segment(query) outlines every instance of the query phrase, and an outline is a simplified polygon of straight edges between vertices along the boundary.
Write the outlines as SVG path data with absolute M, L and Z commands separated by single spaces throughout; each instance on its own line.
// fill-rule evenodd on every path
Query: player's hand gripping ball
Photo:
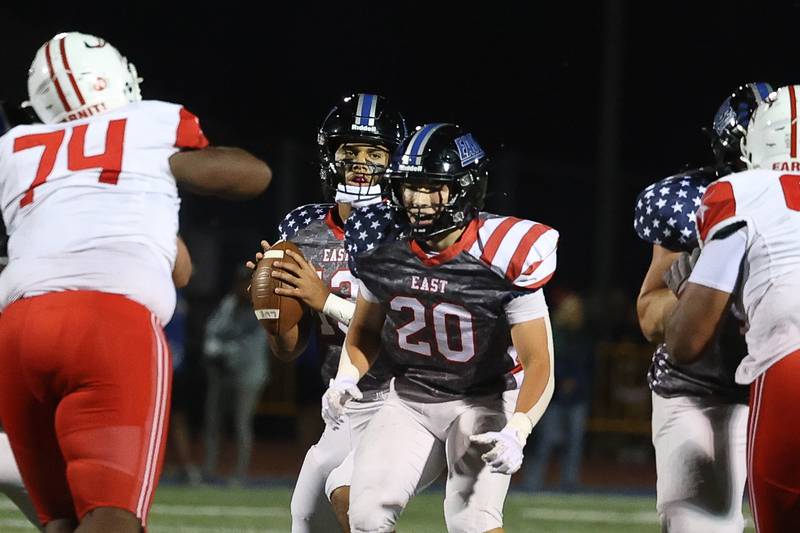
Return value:
M 272 276 L 273 262 L 278 261 L 296 263 L 284 250 L 291 250 L 302 257 L 302 253 L 296 245 L 289 241 L 279 241 L 263 252 L 263 257 L 258 262 L 252 274 L 250 292 L 251 302 L 256 316 L 267 332 L 273 335 L 283 334 L 297 324 L 304 314 L 304 305 L 297 299 L 287 296 L 282 296 L 275 293 L 276 288 L 290 285 Z

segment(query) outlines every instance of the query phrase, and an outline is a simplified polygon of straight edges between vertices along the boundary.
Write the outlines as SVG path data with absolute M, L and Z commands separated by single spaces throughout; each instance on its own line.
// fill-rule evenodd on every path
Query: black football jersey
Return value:
M 741 322 L 730 312 L 721 330 L 721 334 L 708 354 L 698 361 L 689 365 L 676 364 L 669 359 L 664 345 L 660 345 L 655 351 L 647 376 L 648 383 L 652 391 L 665 398 L 680 396 L 716 396 L 728 401 L 746 403 L 748 399 L 747 388 L 735 383 L 734 377 L 736 369 L 747 352 L 746 342 L 740 330 Z M 646 242 L 660 245 L 674 252 L 690 252 L 698 246 L 695 214 L 707 186 L 720 177 L 714 168 L 700 168 L 663 179 L 645 188 L 638 196 L 634 211 L 634 228 L 640 238 Z
M 310 204 L 293 209 L 279 225 L 278 230 L 281 239 L 291 241 L 299 247 L 303 254 L 317 269 L 318 274 L 333 294 L 355 302 L 359 285 L 348 269 L 348 254 L 344 245 L 344 230 L 335 211 L 337 204 Z M 346 325 L 319 312 L 315 313 L 314 324 L 323 363 L 321 372 L 324 385 L 336 376 L 341 350 L 347 329 Z M 359 388 L 363 391 L 387 388 L 391 375 L 385 365 L 376 365 L 359 381 Z
M 397 393 L 420 401 L 444 401 L 476 395 L 496 393 L 516 388 L 521 380 L 521 370 L 511 338 L 504 307 L 515 297 L 542 289 L 555 271 L 558 233 L 548 226 L 527 220 L 481 213 L 467 228 L 457 243 L 438 254 L 427 253 L 416 241 L 403 238 L 381 243 L 371 248 L 360 246 L 361 251 L 355 259 L 360 280 L 385 309 L 386 318 L 381 335 L 381 347 L 377 361 L 391 361 Z M 362 209 L 358 215 L 369 221 L 377 217 L 368 217 Z M 379 213 L 386 208 L 375 207 Z

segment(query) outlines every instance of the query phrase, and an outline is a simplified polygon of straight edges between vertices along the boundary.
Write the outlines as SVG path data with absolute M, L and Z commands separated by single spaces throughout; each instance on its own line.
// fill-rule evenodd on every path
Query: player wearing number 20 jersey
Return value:
M 392 209 L 411 238 L 390 239 L 394 231 L 388 223 L 389 240 L 379 235 L 387 208 L 380 206 L 358 211 L 345 222 L 360 286 L 356 311 L 345 343 L 350 365 L 342 365 L 331 388 L 357 397 L 354 380 L 383 359 L 390 361 L 396 387 L 369 425 L 355 452 L 350 512 L 352 532 L 393 532 L 399 515 L 418 489 L 425 471 L 447 469 L 444 510 L 447 531 L 484 532 L 502 528 L 502 509 L 511 475 L 521 467 L 524 443 L 546 408 L 553 391 L 552 345 L 547 308 L 542 289 L 555 272 L 558 232 L 547 226 L 533 221 L 481 212 L 488 179 L 486 154 L 470 133 L 453 124 L 431 123 L 417 129 L 396 152 L 389 175 Z M 371 235 L 378 244 L 366 241 Z
M 505 309 L 515 298 L 533 293 L 547 283 L 555 271 L 557 232 L 544 224 L 481 212 L 467 227 L 459 242 L 440 254 L 430 255 L 415 241 L 403 240 L 365 252 L 357 257 L 359 278 L 369 291 L 368 297 L 385 303 L 387 315 L 381 338 L 381 350 L 376 363 L 389 359 L 397 376 L 395 387 L 399 395 L 421 401 L 446 401 L 516 389 L 522 377 Z
M 269 167 L 246 152 L 233 148 L 221 150 L 209 147 L 197 118 L 179 105 L 141 100 L 135 69 L 106 40 L 75 32 L 56 35 L 41 47 L 29 71 L 29 96 L 42 124 L 15 127 L 0 138 L 0 207 L 9 236 L 7 268 L 0 275 L 0 366 L 0 418 L 42 526 L 68 529 L 79 523 L 92 530 L 141 531 L 146 521 L 162 465 L 171 385 L 171 364 L 162 326 L 172 316 L 176 297 L 171 275 L 176 260 L 179 204 L 176 181 L 182 181 L 199 192 L 231 194 L 245 198 L 261 192 L 270 181 Z

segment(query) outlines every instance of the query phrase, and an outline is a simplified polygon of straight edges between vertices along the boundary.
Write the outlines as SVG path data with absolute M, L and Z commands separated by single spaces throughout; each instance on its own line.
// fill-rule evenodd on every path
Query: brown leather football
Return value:
M 278 241 L 264 253 L 264 257 L 259 261 L 252 275 L 250 292 L 251 302 L 256 316 L 267 332 L 274 335 L 283 334 L 297 324 L 303 316 L 305 305 L 295 298 L 275 294 L 275 288 L 285 286 L 284 282 L 271 276 L 273 262 L 277 260 L 296 263 L 289 255 L 285 255 L 285 250 L 291 250 L 301 256 L 303 255 L 299 248 L 293 243 L 289 241 Z

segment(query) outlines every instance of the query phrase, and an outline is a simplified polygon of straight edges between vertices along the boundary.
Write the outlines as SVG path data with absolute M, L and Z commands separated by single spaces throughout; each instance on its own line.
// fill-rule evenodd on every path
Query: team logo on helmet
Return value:
M 475 140 L 472 135 L 468 133 L 466 135 L 456 138 L 454 142 L 458 150 L 460 161 L 462 166 L 466 166 L 481 159 L 485 156 L 485 153 Z
M 430 238 L 445 234 L 453 229 L 463 227 L 476 217 L 478 212 L 483 206 L 488 178 L 486 153 L 473 136 L 455 124 L 431 123 L 416 129 L 415 133 L 406 139 L 398 149 L 388 176 L 389 180 L 392 204 L 407 220 L 413 237 Z M 416 190 L 430 191 L 432 199 L 438 195 L 439 201 L 432 205 L 406 204 L 405 192 Z

